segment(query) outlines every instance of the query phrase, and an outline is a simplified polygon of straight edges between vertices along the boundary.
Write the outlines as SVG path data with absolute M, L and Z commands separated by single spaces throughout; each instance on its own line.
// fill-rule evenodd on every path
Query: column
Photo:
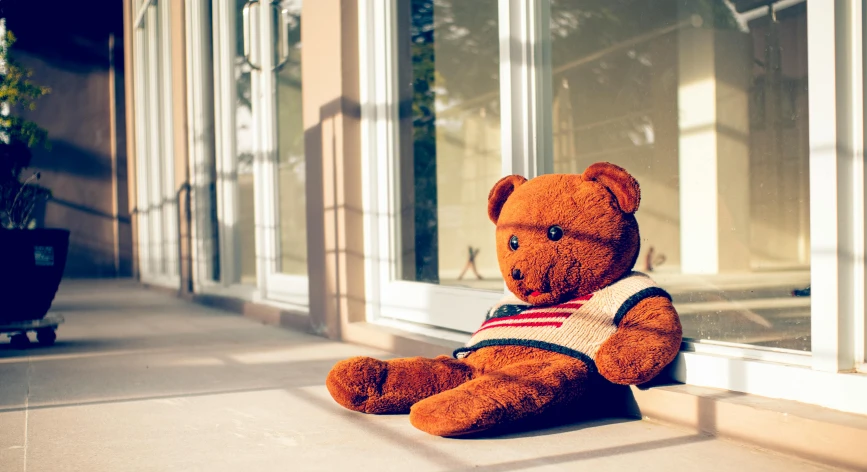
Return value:
M 680 204 L 681 268 L 683 273 L 708 274 L 750 270 L 749 236 L 750 209 L 749 204 L 749 73 L 751 69 L 751 53 L 746 35 L 739 31 L 687 26 L 678 34 L 679 163 Z

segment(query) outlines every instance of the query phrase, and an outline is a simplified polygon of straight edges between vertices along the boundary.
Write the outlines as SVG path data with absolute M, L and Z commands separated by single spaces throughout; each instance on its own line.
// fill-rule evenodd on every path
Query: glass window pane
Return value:
M 159 65 L 157 69 L 157 82 L 159 107 L 157 116 L 160 147 L 160 177 L 162 197 L 161 212 L 163 235 L 163 268 L 165 275 L 178 276 L 178 252 L 179 248 L 177 193 L 174 163 L 173 108 L 171 36 L 171 27 L 170 4 L 166 2 L 157 2 L 156 7 L 157 19 L 155 23 L 156 29 Z
M 555 173 L 579 173 L 593 162 L 607 161 L 623 166 L 638 179 L 642 187 L 642 203 L 637 215 L 642 234 L 642 249 L 636 269 L 648 272 L 673 294 L 687 337 L 810 351 L 808 127 L 806 2 L 788 5 L 771 15 L 768 7 L 747 11 L 750 1 L 685 0 L 600 2 L 593 0 L 551 0 L 552 113 Z
M 136 151 L 136 184 L 137 196 L 136 207 L 138 211 L 136 219 L 138 236 L 136 241 L 141 273 L 150 274 L 153 270 L 150 224 L 151 216 L 149 209 L 149 176 L 150 170 L 148 146 L 148 129 L 147 98 L 146 65 L 148 56 L 146 31 L 142 28 L 136 28 L 134 35 L 134 81 L 135 101 L 141 105 L 134 108 L 135 116 L 136 133 L 135 137 Z
M 198 197 L 204 200 L 200 209 L 202 213 L 196 223 L 203 250 L 199 257 L 204 261 L 201 267 L 208 269 L 200 271 L 200 276 L 210 281 L 217 282 L 221 281 L 220 227 L 217 184 L 219 176 L 217 168 L 217 158 L 216 153 L 211 153 L 206 158 L 204 165 L 204 179 L 208 182 L 207 187 L 203 185 L 195 191 L 205 195 Z M 206 20 L 202 25 L 201 38 L 206 58 L 204 62 L 211 67 L 202 67 L 201 74 L 207 92 L 214 93 L 214 72 L 213 63 L 207 59 L 213 58 L 214 52 L 213 29 L 216 6 L 210 2 L 206 2 L 200 6 L 204 9 Z M 203 126 L 214 126 L 214 116 L 213 101 L 207 100 L 202 105 L 205 109 Z M 197 139 L 207 139 L 207 144 L 212 150 L 217 146 L 213 136 L 203 137 Z M 200 205 L 197 201 L 193 205 Z M 204 258 L 209 259 L 205 263 Z
M 146 75 L 146 112 L 148 116 L 147 137 L 149 158 L 148 181 L 150 202 L 148 207 L 151 248 L 151 269 L 153 274 L 167 275 L 168 239 L 166 224 L 165 183 L 164 162 L 166 158 L 163 137 L 160 131 L 163 117 L 161 80 L 164 74 L 162 50 L 160 17 L 158 7 L 152 5 L 147 7 L 146 18 L 142 26 L 146 32 L 147 52 Z
M 239 281 L 243 284 L 256 285 L 256 268 L 254 180 L 253 168 L 254 156 L 254 145 L 253 110 L 251 84 L 251 68 L 244 58 L 244 42 L 243 9 L 246 0 L 236 0 L 235 8 L 236 47 L 234 61 L 234 74 L 236 86 L 235 141 L 238 204 L 237 213 L 236 239 L 238 248 L 236 266 L 240 268 Z M 255 37 L 253 32 L 250 37 Z
M 399 2 L 399 62 L 401 110 L 400 129 L 401 154 L 400 159 L 400 235 L 398 243 L 400 278 L 406 280 L 502 290 L 503 284 L 497 264 L 493 227 L 486 214 L 488 191 L 501 176 L 498 5 L 497 0 L 475 0 L 471 2 L 454 0 Z
M 276 87 L 278 151 L 278 171 L 280 250 L 279 271 L 286 274 L 307 275 L 306 216 L 304 134 L 302 111 L 301 40 L 301 22 L 302 0 L 283 0 L 275 17 L 275 53 L 277 58 Z

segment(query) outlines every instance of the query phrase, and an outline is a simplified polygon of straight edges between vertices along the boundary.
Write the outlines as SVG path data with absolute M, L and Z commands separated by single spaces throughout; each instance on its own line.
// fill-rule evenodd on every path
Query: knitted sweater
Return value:
M 595 357 L 602 344 L 616 332 L 619 322 L 627 312 L 641 301 L 649 297 L 660 296 L 671 299 L 669 294 L 657 286 L 647 275 L 637 272 L 631 272 L 616 282 L 591 294 L 552 306 L 532 306 L 510 294 L 489 310 L 484 323 L 473 335 L 465 347 L 457 349 L 454 353 L 455 358 L 463 358 L 479 348 L 495 345 L 518 345 L 535 347 L 569 355 L 585 361 L 591 369 L 595 369 Z

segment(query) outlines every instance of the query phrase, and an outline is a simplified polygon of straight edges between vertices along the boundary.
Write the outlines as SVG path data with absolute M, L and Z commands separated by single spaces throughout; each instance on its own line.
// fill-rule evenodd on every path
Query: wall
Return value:
M 313 0 L 304 3 L 302 16 L 304 24 L 301 33 L 302 42 L 317 53 L 302 55 L 304 146 L 306 163 L 307 255 L 309 271 L 309 307 L 314 331 L 332 338 L 352 338 L 344 331 L 350 323 L 365 320 L 365 274 L 362 199 L 358 45 L 358 2 L 354 0 Z
M 7 27 L 19 38 L 12 53 L 24 66 L 33 70 L 35 82 L 52 88 L 52 93 L 39 102 L 37 109 L 26 116 L 48 130 L 52 148 L 35 150 L 33 167 L 43 173 L 41 183 L 53 190 L 54 198 L 47 205 L 44 223 L 46 227 L 59 227 L 71 230 L 70 250 L 65 277 L 111 277 L 132 275 L 132 237 L 126 199 L 127 195 L 123 55 L 122 3 L 117 1 L 95 0 L 87 3 L 86 9 L 78 2 L 18 0 L 3 0 L 0 14 L 6 18 Z

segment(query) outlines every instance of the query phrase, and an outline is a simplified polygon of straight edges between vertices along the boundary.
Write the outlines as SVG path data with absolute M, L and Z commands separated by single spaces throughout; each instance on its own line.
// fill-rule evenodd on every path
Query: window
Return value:
M 198 290 L 203 285 L 212 285 L 221 281 L 222 270 L 221 266 L 220 241 L 221 235 L 219 207 L 217 196 L 218 171 L 215 152 L 214 111 L 214 45 L 208 38 L 212 37 L 213 13 L 211 2 L 190 2 L 186 3 L 185 17 L 187 21 L 186 34 L 186 58 L 187 132 L 190 174 L 193 252 L 192 257 L 194 290 Z
M 279 273 L 306 276 L 307 270 L 305 164 L 304 131 L 302 116 L 301 31 L 302 1 L 283 0 L 279 6 L 279 14 L 274 14 L 275 28 L 275 49 L 279 57 L 275 65 L 278 189 L 279 194 L 278 213 L 280 238 L 279 253 Z
M 138 12 L 134 34 L 134 53 L 136 113 L 137 179 L 138 250 L 140 257 L 142 278 L 152 283 L 176 285 L 178 261 L 177 211 L 174 175 L 170 40 L 168 3 L 138 2 L 133 10 Z
M 832 6 L 811 0 L 767 3 L 705 0 L 601 3 L 588 0 L 533 0 L 465 3 L 449 0 L 392 2 L 360 1 L 362 126 L 370 321 L 462 340 L 479 326 L 485 311 L 504 291 L 493 261 L 484 261 L 495 232 L 485 218 L 485 195 L 499 176 L 515 173 L 531 178 L 548 172 L 581 172 L 592 162 L 609 161 L 626 167 L 641 182 L 643 197 L 638 216 L 644 241 L 636 270 L 646 271 L 673 294 L 688 342 L 673 375 L 688 383 L 809 402 L 864 413 L 854 396 L 838 396 L 840 389 L 867 393 L 867 381 L 848 374 L 865 355 L 865 317 L 863 115 L 861 10 L 846 1 Z
M 647 2 L 637 0 L 604 5 L 584 0 L 552 0 L 550 9 L 553 172 L 578 173 L 595 161 L 609 161 L 627 168 L 642 185 L 642 205 L 637 214 L 643 246 L 636 269 L 651 273 L 673 296 L 688 339 L 730 342 L 801 351 L 810 351 L 810 273 L 809 170 L 806 1 L 770 12 L 766 7 L 746 14 L 721 2 L 703 0 Z
M 400 96 L 411 102 L 411 110 L 401 119 L 400 178 L 401 236 L 400 279 L 405 280 L 499 290 L 503 287 L 490 226 L 485 211 L 488 192 L 501 173 L 499 82 L 499 42 L 497 2 L 493 0 L 466 2 L 437 2 L 414 0 L 399 8 L 399 72 Z
M 536 125 L 544 148 L 523 173 L 579 173 L 595 161 L 610 161 L 625 167 L 640 180 L 644 197 L 638 216 L 644 241 L 637 270 L 647 271 L 674 294 L 688 338 L 740 343 L 775 349 L 810 351 L 810 296 L 810 277 L 806 9 L 804 2 L 768 14 L 768 10 L 743 13 L 722 3 L 697 0 L 648 4 L 637 0 L 609 6 L 583 0 L 541 1 L 538 10 L 518 10 L 519 22 L 531 23 L 550 40 L 534 51 L 538 76 L 524 78 L 538 104 L 526 112 L 542 115 L 536 124 L 520 115 L 521 81 L 501 82 L 501 36 L 504 31 L 524 42 L 521 28 L 500 23 L 513 12 L 501 2 L 399 1 L 393 11 L 396 77 L 391 94 L 400 98 L 395 128 L 396 141 L 390 178 L 396 180 L 392 198 L 399 230 L 391 236 L 391 279 L 502 292 L 492 227 L 485 214 L 488 191 L 522 149 L 504 153 L 502 143 L 522 131 L 511 124 L 521 120 L 525 129 Z M 409 316 L 412 320 L 459 329 L 468 324 Z M 506 93 L 511 112 L 502 117 L 501 93 Z
M 305 146 L 302 116 L 301 33 L 302 4 L 300 0 L 265 2 L 238 0 L 215 0 L 210 2 L 213 9 L 211 34 L 204 37 L 213 44 L 213 93 L 215 133 L 215 195 L 211 205 L 215 205 L 219 230 L 220 283 L 208 289 L 236 294 L 249 299 L 293 304 L 299 310 L 307 305 Z
M 255 233 L 255 186 L 254 171 L 255 149 L 255 126 L 253 105 L 252 82 L 253 65 L 245 54 L 245 41 L 252 41 L 252 31 L 245 31 L 244 26 L 245 16 L 253 13 L 243 11 L 247 2 L 241 0 L 231 1 L 234 12 L 234 47 L 231 65 L 233 72 L 230 80 L 234 85 L 233 103 L 234 115 L 234 157 L 231 167 L 236 172 L 236 181 L 230 178 L 229 185 L 234 184 L 237 199 L 235 235 L 236 245 L 232 253 L 236 254 L 236 273 L 228 275 L 230 281 L 248 285 L 255 285 L 257 276 L 256 238 Z

